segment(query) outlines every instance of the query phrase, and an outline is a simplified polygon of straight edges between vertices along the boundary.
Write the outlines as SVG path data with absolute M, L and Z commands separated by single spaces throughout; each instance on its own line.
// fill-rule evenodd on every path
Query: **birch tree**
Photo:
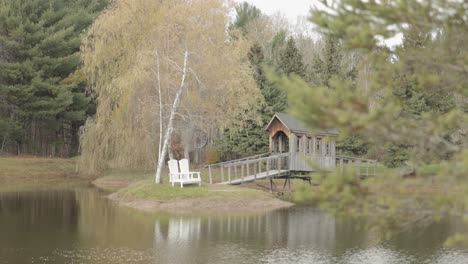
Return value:
M 173 125 L 176 111 L 180 103 L 181 96 L 184 89 L 187 75 L 188 51 L 186 50 L 184 54 L 184 65 L 183 63 L 181 82 L 179 87 L 177 90 L 175 98 L 172 107 L 170 111 L 169 121 L 168 122 L 167 127 L 162 144 L 162 150 L 160 146 L 158 162 L 156 170 L 155 181 L 157 184 L 161 183 L 161 171 L 163 167 L 164 158 L 166 155 L 169 143 L 172 135 L 173 129 Z M 161 141 L 160 144 L 161 147 Z
M 162 168 L 166 155 L 171 149 L 171 136 L 182 131 L 189 121 L 205 131 L 215 131 L 247 117 L 244 110 L 254 107 L 259 99 L 259 92 L 250 74 L 250 70 L 246 56 L 249 44 L 241 38 L 228 38 L 226 31 L 227 15 L 229 11 L 220 0 L 189 1 L 185 0 L 168 1 L 137 0 L 118 0 L 93 23 L 86 40 L 82 43 L 83 71 L 87 77 L 97 101 L 97 113 L 93 119 L 88 120 L 81 135 L 81 155 L 79 167 L 83 172 L 94 173 L 110 168 L 142 168 L 149 169 L 158 168 L 156 182 L 160 182 Z

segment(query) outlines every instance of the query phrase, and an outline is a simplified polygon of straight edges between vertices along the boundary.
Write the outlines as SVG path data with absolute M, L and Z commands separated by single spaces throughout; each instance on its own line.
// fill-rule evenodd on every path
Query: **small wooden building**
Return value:
M 318 131 L 313 134 L 306 127 L 303 123 L 291 116 L 285 113 L 276 113 L 272 118 L 266 128 L 269 134 L 269 142 L 270 152 L 273 154 L 286 153 L 290 152 L 289 169 L 292 171 L 315 171 L 309 164 L 315 164 L 323 168 L 335 168 L 336 164 L 336 138 L 338 134 L 337 130 L 333 129 L 322 130 Z

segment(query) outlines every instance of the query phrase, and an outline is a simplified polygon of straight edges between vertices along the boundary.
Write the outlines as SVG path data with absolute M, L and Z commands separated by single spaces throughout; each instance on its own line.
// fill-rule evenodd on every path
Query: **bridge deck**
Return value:
M 252 182 L 258 180 L 267 179 L 270 177 L 276 178 L 287 174 L 289 173 L 289 170 L 272 170 L 264 172 L 258 173 L 255 175 L 251 175 L 240 178 L 236 178 L 236 179 L 229 181 L 224 181 L 217 184 L 221 184 L 228 185 L 228 184 L 235 185 L 243 183 Z
M 237 160 L 208 165 L 209 175 L 209 180 L 210 184 L 229 184 L 233 185 L 265 179 L 270 177 L 275 178 L 287 175 L 292 172 L 290 171 L 308 173 L 315 171 L 308 166 L 314 162 L 322 169 L 329 170 L 339 169 L 343 170 L 345 166 L 354 166 L 357 175 L 366 177 L 376 175 L 376 161 L 372 160 L 343 156 L 335 155 L 332 160 L 319 156 L 300 156 L 293 153 L 283 153 L 277 154 L 265 153 Z M 217 174 L 212 173 L 214 167 L 220 168 Z

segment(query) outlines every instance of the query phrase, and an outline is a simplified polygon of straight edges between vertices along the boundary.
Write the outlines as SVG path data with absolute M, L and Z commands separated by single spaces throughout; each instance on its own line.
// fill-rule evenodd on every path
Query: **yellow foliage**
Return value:
M 220 158 L 219 151 L 213 148 L 208 148 L 206 152 L 206 159 L 205 164 L 212 164 L 216 163 L 220 161 Z
M 184 51 L 189 50 L 187 86 L 178 113 L 176 124 L 179 132 L 185 130 L 189 123 L 211 135 L 217 135 L 216 131 L 221 127 L 227 126 L 240 116 L 248 120 L 244 113 L 253 112 L 244 110 L 255 107 L 260 99 L 259 92 L 252 77 L 246 56 L 249 44 L 241 38 L 230 39 L 226 33 L 226 23 L 229 11 L 220 0 L 202 0 L 198 1 L 178 0 L 117 0 L 95 21 L 82 45 L 83 72 L 96 95 L 98 104 L 96 116 L 87 122 L 81 136 L 81 152 L 80 169 L 84 172 L 94 173 L 107 167 L 126 168 L 153 168 L 157 158 L 160 122 L 167 123 L 165 119 L 159 121 L 159 111 L 161 106 L 165 117 L 170 110 L 176 89 L 180 85 L 181 69 Z

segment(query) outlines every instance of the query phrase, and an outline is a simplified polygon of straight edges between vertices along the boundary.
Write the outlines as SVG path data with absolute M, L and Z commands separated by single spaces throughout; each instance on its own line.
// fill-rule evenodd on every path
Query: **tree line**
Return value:
M 67 157 L 76 155 L 79 146 L 78 131 L 88 117 L 94 115 L 95 105 L 86 90 L 86 79 L 80 70 L 80 46 L 84 31 L 91 25 L 96 16 L 107 6 L 107 1 L 103 0 L 54 0 L 50 1 L 38 0 L 31 1 L 21 0 L 17 1 L 1 0 L 0 7 L 0 153 L 25 154 Z
M 388 30 L 383 22 L 370 25 L 363 18 L 381 17 L 396 22 L 402 16 L 390 17 L 382 12 L 412 12 L 418 2 L 409 1 L 401 6 L 380 3 L 365 5 L 369 10 L 362 11 L 352 3 L 330 4 L 324 1 L 325 6 L 344 13 L 342 18 L 314 10 L 309 21 L 303 21 L 294 28 L 281 15 L 267 16 L 252 4 L 244 3 L 234 5 L 235 17 L 231 20 L 229 15 L 231 7 L 218 0 L 186 1 L 121 0 L 112 2 L 91 0 L 17 1 L 1 0 L 0 33 L 0 136 L 2 153 L 69 157 L 80 153 L 82 167 L 91 172 L 110 168 L 153 168 L 163 151 L 165 141 L 168 156 L 176 158 L 201 153 L 197 160 L 204 163 L 268 152 L 268 138 L 263 128 L 275 112 L 289 111 L 314 128 L 336 127 L 343 134 L 337 147 L 340 153 L 377 158 L 390 167 L 428 162 L 432 159 L 449 159 L 465 145 L 466 102 L 462 43 L 465 37 L 462 24 L 457 24 L 465 9 L 441 1 L 441 7 L 454 9 L 455 14 L 433 27 L 431 22 L 404 21 L 398 29 Z M 403 34 L 403 42 L 390 49 L 374 36 L 385 38 L 392 34 Z M 346 13 L 347 4 L 363 13 L 362 17 Z M 178 102 L 174 104 L 180 87 L 183 91 Z

